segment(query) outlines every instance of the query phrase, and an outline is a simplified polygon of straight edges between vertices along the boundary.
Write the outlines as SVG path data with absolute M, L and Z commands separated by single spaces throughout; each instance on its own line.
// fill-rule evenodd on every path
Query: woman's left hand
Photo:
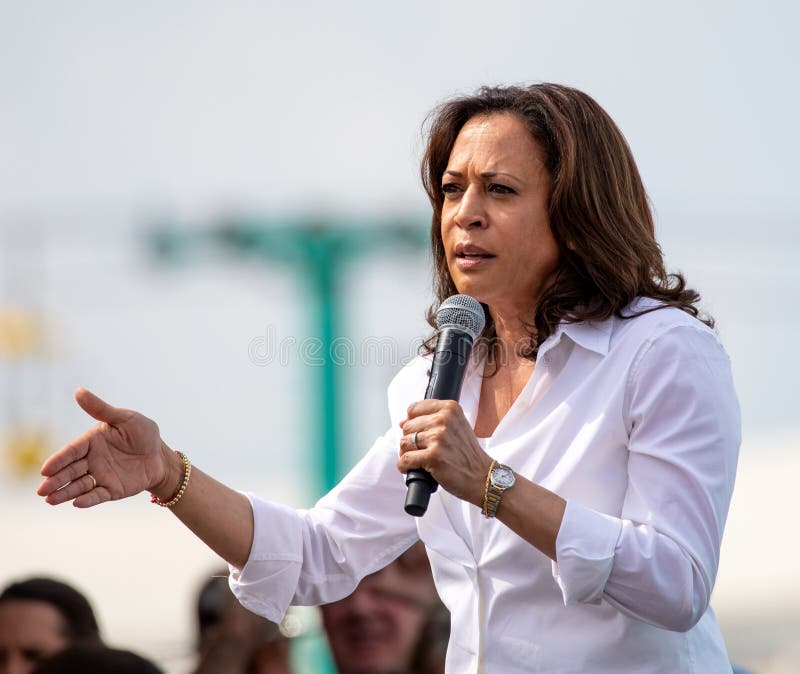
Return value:
M 426 399 L 409 406 L 407 419 L 400 423 L 403 434 L 400 444 L 400 457 L 397 463 L 398 470 L 403 473 L 416 468 L 422 468 L 428 471 L 446 491 L 479 507 L 483 505 L 486 476 L 492 461 L 480 446 L 473 430 L 458 403 L 451 400 Z M 413 441 L 416 432 L 416 449 Z

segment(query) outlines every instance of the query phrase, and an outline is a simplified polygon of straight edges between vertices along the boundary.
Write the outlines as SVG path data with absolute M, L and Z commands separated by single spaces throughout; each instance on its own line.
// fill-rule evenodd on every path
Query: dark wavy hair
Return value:
M 110 674 L 162 674 L 162 670 L 150 661 L 130 651 L 111 648 L 97 644 L 95 645 L 80 645 L 69 648 L 44 660 L 34 669 L 33 674 Z
M 530 343 L 523 355 L 535 360 L 539 348 L 560 322 L 603 321 L 614 315 L 627 319 L 634 315 L 622 310 L 640 295 L 660 301 L 658 308 L 672 305 L 714 327 L 713 318 L 698 315 L 699 293 L 687 287 L 682 274 L 666 272 L 661 249 L 655 238 L 653 219 L 647 194 L 625 138 L 605 110 L 588 95 L 576 89 L 550 82 L 523 87 L 483 87 L 474 95 L 455 98 L 435 108 L 426 122 L 428 139 L 421 166 L 422 180 L 433 209 L 430 237 L 433 257 L 435 302 L 427 312 L 427 322 L 436 330 L 435 311 L 444 299 L 458 292 L 448 270 L 441 232 L 441 217 L 444 198 L 441 181 L 457 136 L 467 121 L 474 117 L 498 113 L 513 114 L 525 124 L 538 147 L 552 184 L 548 207 L 550 226 L 560 249 L 560 265 L 553 282 L 540 297 L 530 329 Z M 494 353 L 497 345 L 496 332 L 491 316 L 486 310 L 487 323 L 480 341 Z M 435 334 L 423 342 L 422 351 L 429 354 L 435 346 Z
M 64 636 L 72 643 L 95 645 L 102 643 L 97 620 L 90 604 L 86 597 L 70 585 L 51 578 L 35 577 L 10 584 L 0 592 L 0 603 L 15 601 L 25 601 L 44 602 L 52 606 L 62 617 Z

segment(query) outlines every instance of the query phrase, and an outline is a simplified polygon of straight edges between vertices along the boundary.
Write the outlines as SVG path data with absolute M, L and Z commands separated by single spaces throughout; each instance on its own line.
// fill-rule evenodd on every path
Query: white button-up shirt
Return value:
M 526 672 L 618 674 L 730 673 L 731 669 L 722 637 L 709 602 L 718 566 L 721 538 L 733 487 L 740 435 L 740 419 L 727 356 L 713 331 L 679 309 L 664 308 L 630 319 L 613 318 L 599 323 L 562 324 L 541 346 L 533 375 L 491 437 L 479 441 L 493 458 L 568 500 L 553 561 L 497 520 L 485 520 L 478 508 L 438 489 L 424 517 L 409 517 L 403 510 L 406 488 L 396 466 L 401 422 L 409 404 L 423 398 L 431 359 L 419 357 L 399 372 L 388 389 L 391 426 L 339 485 L 309 510 L 297 511 L 250 496 L 256 532 L 249 559 L 243 570 L 231 568 L 231 588 L 245 607 L 279 622 L 289 605 L 327 603 L 350 593 L 362 577 L 382 567 L 420 538 L 425 543 L 439 594 L 451 613 L 452 628 L 445 671 L 452 673 L 516 674 Z M 484 362 L 473 362 L 468 369 L 460 401 L 467 419 L 475 425 Z M 638 300 L 634 311 L 653 305 L 651 300 Z

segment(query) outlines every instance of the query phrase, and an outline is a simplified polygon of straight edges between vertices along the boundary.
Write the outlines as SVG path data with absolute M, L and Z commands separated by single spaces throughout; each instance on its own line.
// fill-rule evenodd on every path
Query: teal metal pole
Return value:
M 316 299 L 317 309 L 315 313 L 315 334 L 311 336 L 321 341 L 321 364 L 314 363 L 317 398 L 316 446 L 312 454 L 318 465 L 317 476 L 319 494 L 327 493 L 338 481 L 339 460 L 338 441 L 338 410 L 342 396 L 340 388 L 339 366 L 333 360 L 332 344 L 338 333 L 339 327 L 337 305 L 339 270 L 333 242 L 330 237 L 320 232 L 318 237 L 305 238 L 302 245 L 308 277 L 311 281 L 313 295 Z M 323 631 L 316 642 L 311 644 L 309 656 L 314 664 L 314 671 L 323 674 L 337 674 Z
M 338 298 L 339 265 L 337 261 L 337 243 L 322 233 L 308 248 L 308 260 L 310 275 L 314 282 L 314 292 L 318 305 L 316 317 L 316 336 L 321 340 L 322 352 L 322 364 L 317 369 L 317 382 L 319 418 L 316 454 L 318 463 L 318 481 L 320 493 L 326 493 L 338 483 L 340 466 L 339 435 L 338 429 L 340 421 L 339 410 L 342 398 L 340 365 L 333 358 L 333 343 L 338 334 L 339 325 Z

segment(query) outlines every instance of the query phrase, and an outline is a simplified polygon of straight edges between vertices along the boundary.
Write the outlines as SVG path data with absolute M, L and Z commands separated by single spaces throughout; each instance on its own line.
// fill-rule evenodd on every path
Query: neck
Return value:
M 494 322 L 498 345 L 498 367 L 511 366 L 515 368 L 529 361 L 522 356 L 530 344 L 530 334 L 533 324 L 533 315 L 525 316 L 521 313 L 506 313 L 493 310 L 490 306 L 490 313 Z

